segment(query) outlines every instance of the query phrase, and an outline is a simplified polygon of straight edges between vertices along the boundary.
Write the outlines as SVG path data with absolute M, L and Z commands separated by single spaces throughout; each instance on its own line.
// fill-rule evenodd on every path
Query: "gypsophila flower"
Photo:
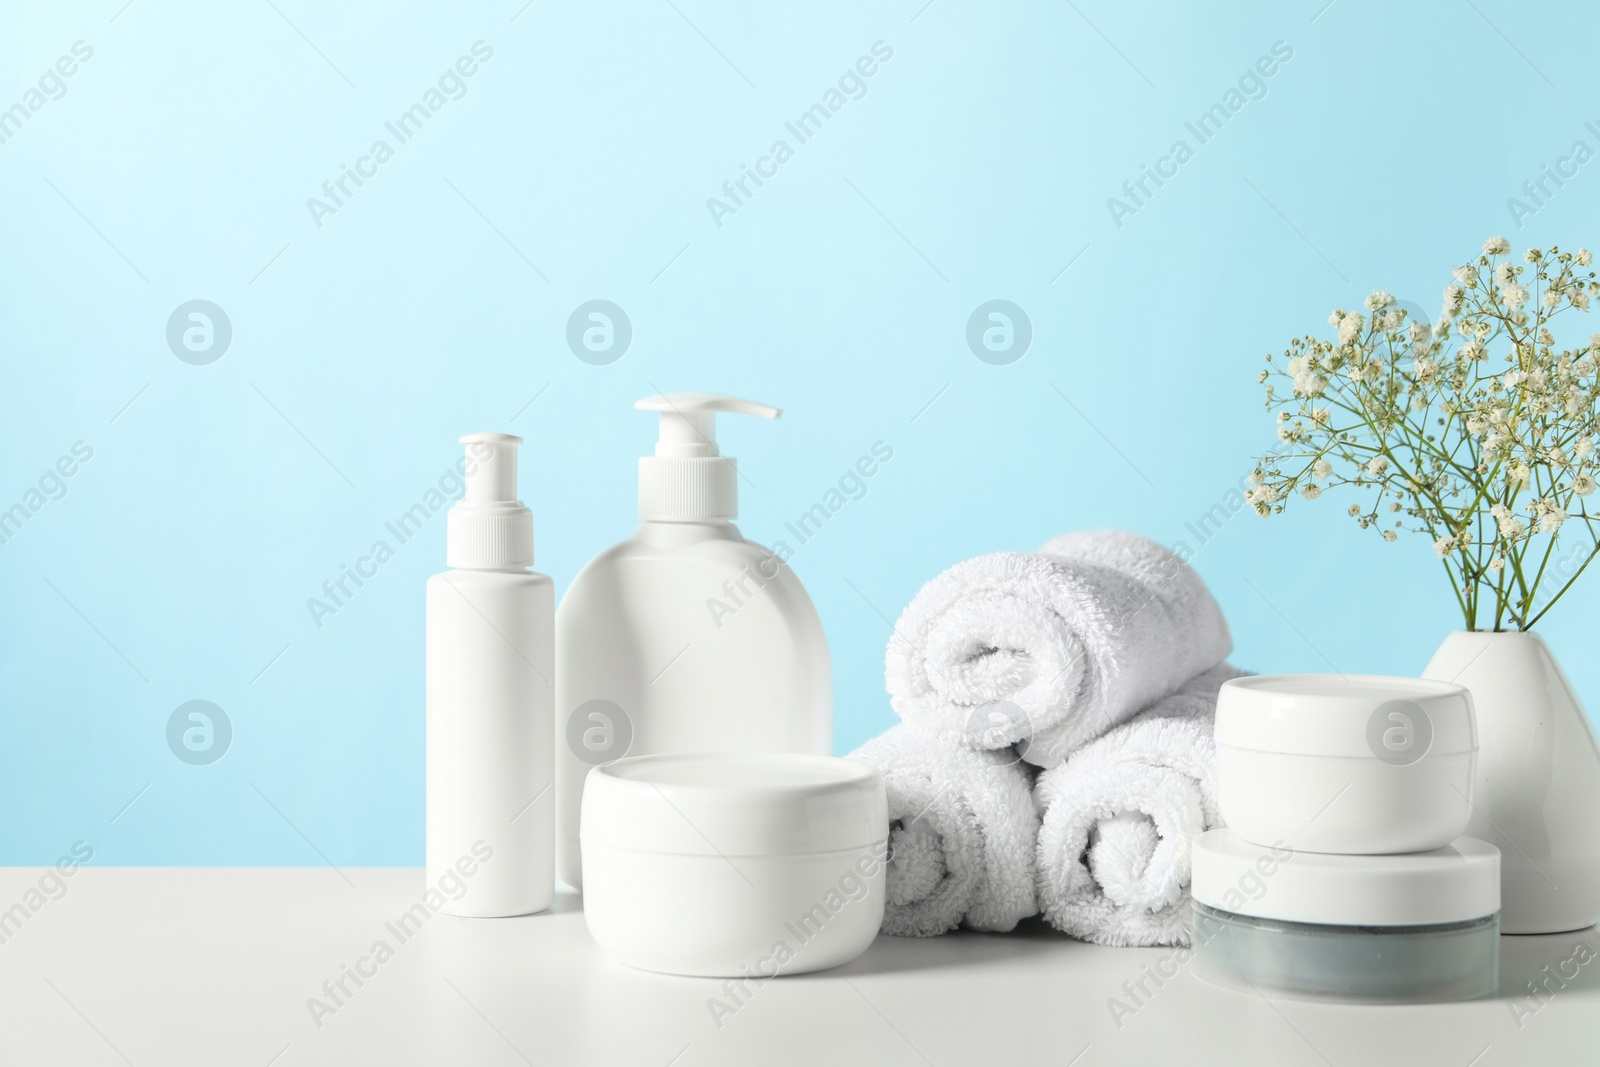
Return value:
M 1394 543 L 1402 531 L 1425 533 L 1450 577 L 1468 628 L 1527 629 L 1572 585 L 1583 567 L 1547 567 L 1555 545 L 1586 535 L 1585 560 L 1600 552 L 1600 514 L 1585 510 L 1600 476 L 1600 332 L 1570 349 L 1557 340 L 1555 315 L 1600 304 L 1600 284 L 1587 249 L 1533 248 L 1513 259 L 1509 241 L 1497 236 L 1483 243 L 1482 257 L 1453 268 L 1436 323 L 1406 314 L 1388 289 L 1374 289 L 1354 312 L 1338 307 L 1327 318 L 1330 336 L 1299 338 L 1279 357 L 1269 357 L 1262 387 L 1283 443 L 1252 472 L 1246 498 L 1258 515 L 1275 516 L 1291 506 L 1293 496 L 1313 500 L 1342 489 L 1361 495 L 1345 509 L 1358 526 Z M 1287 379 L 1293 392 L 1274 386 Z
M 1350 342 L 1362 328 L 1363 320 L 1361 315 L 1353 313 L 1343 317 L 1338 324 L 1338 337 L 1340 344 L 1345 344 Z

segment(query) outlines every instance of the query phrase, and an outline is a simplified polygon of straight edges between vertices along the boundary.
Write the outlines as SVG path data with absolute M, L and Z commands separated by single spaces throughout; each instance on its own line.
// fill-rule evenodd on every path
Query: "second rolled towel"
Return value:
M 1067 934 L 1095 943 L 1116 946 L 1187 945 L 1191 935 L 1189 896 L 1191 842 L 1217 821 L 1213 728 L 1218 689 L 1224 681 L 1244 673 L 1224 663 L 1188 681 L 1183 687 L 1074 754 L 1062 765 L 1040 775 L 1035 794 L 1043 817 L 1036 850 L 1039 899 L 1047 921 Z
M 884 775 L 891 823 L 887 872 L 887 902 L 882 933 L 923 937 L 946 933 L 962 925 L 974 930 L 1004 932 L 1038 911 L 1034 867 L 1039 819 L 1033 803 L 1033 770 L 1008 751 L 975 751 L 949 744 L 899 725 L 864 744 L 850 756 L 876 768 Z
M 1031 764 L 1053 768 L 1075 750 L 1226 657 L 1232 644 L 1222 612 L 1196 573 L 1174 553 L 1142 537 L 1122 531 L 1100 530 L 1059 536 L 1034 553 L 1000 552 L 960 562 L 925 584 L 896 623 L 886 656 L 886 680 L 895 712 L 906 722 L 974 748 L 999 750 L 1015 745 Z

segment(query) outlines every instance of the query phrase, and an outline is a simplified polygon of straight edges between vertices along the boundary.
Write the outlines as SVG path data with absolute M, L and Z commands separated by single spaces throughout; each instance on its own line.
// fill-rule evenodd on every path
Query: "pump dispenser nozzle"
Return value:
M 517 450 L 523 439 L 504 433 L 476 433 L 462 436 L 459 440 L 467 448 L 462 468 L 465 489 L 463 497 L 451 508 L 447 518 L 447 566 L 468 568 L 525 567 L 533 563 L 533 516 L 517 495 Z
M 688 522 L 732 519 L 737 515 L 737 460 L 720 455 L 715 439 L 715 414 L 721 412 L 749 414 L 772 420 L 782 415 L 779 408 L 716 393 L 687 392 L 656 395 L 637 401 L 635 409 L 660 413 L 659 439 L 653 456 L 641 457 L 639 464 L 639 514 L 643 520 Z

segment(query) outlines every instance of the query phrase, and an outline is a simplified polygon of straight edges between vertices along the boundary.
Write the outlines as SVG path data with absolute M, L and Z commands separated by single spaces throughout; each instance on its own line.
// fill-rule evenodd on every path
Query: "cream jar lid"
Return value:
M 1374 675 L 1286 674 L 1231 678 L 1220 687 L 1215 722 L 1216 742 L 1238 749 L 1320 756 L 1373 757 L 1385 752 L 1386 739 L 1422 747 L 1422 753 L 1450 754 L 1476 751 L 1478 746 L 1471 694 L 1465 687 L 1451 682 Z
M 888 810 L 882 775 L 864 763 L 841 758 L 794 754 L 740 752 L 659 755 L 624 758 L 590 769 L 585 781 L 580 821 L 581 841 L 648 852 L 685 855 L 772 856 L 828 852 L 863 847 L 887 840 Z
M 1192 898 L 1203 905 L 1241 915 L 1292 922 L 1344 926 L 1422 926 L 1471 921 L 1494 914 L 1500 910 L 1500 853 L 1493 845 L 1465 836 L 1442 848 L 1421 852 L 1371 856 L 1296 851 L 1283 846 L 1272 848 L 1247 843 L 1223 827 L 1202 834 L 1192 848 Z

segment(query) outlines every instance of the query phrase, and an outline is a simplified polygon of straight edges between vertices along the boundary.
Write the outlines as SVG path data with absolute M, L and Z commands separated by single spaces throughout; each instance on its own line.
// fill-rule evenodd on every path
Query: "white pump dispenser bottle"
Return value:
M 533 516 L 517 497 L 517 448 L 522 439 L 507 434 L 481 433 L 465 436 L 464 494 L 447 515 L 447 570 L 427 582 L 426 665 L 426 865 L 428 890 L 438 890 L 447 914 L 485 917 L 527 914 L 549 908 L 554 896 L 553 697 L 553 580 L 528 569 L 533 561 Z
M 563 882 L 581 889 L 580 810 L 584 777 L 590 767 L 628 755 L 735 750 L 831 754 L 832 689 L 830 661 L 820 621 L 808 595 L 787 564 L 770 550 L 745 540 L 730 520 L 737 515 L 737 460 L 719 454 L 714 419 L 719 411 L 777 419 L 779 409 L 719 394 L 677 393 L 645 398 L 635 408 L 661 415 L 656 453 L 639 460 L 639 515 L 642 520 L 633 537 L 596 556 L 572 582 L 557 613 L 556 734 L 558 833 L 558 871 Z

